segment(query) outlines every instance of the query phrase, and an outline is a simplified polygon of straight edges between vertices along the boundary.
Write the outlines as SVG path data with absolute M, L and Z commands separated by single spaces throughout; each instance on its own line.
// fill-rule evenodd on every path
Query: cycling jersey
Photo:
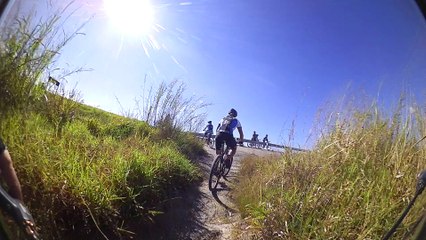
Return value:
M 227 145 L 228 146 L 232 149 L 236 149 L 237 144 L 235 139 L 233 136 L 233 131 L 237 128 L 243 127 L 241 125 L 241 124 L 237 118 L 232 117 L 228 115 L 221 120 L 216 130 L 218 134 L 216 138 L 216 149 L 220 149 L 221 146 L 223 141 L 225 141 Z
M 228 115 L 221 120 L 217 129 L 218 132 L 225 132 L 230 134 L 233 135 L 233 131 L 237 128 L 242 127 L 241 124 L 237 118 L 234 118 Z
M 205 130 L 205 134 L 210 133 L 212 134 L 213 132 L 213 125 L 212 124 L 208 124 L 204 129 Z

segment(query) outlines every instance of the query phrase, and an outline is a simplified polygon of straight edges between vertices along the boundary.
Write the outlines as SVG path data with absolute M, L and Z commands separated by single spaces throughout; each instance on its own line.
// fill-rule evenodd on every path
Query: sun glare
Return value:
M 110 19 L 113 25 L 120 31 L 124 34 L 133 36 L 148 35 L 152 29 L 154 22 L 154 12 L 152 6 L 148 0 L 104 0 L 104 7 L 107 15 Z

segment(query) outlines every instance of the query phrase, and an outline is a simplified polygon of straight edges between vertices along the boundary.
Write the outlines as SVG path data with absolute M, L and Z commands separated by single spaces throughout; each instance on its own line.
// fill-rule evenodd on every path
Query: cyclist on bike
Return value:
M 16 174 L 15 170 L 13 166 L 12 160 L 8 150 L 7 149 L 1 138 L 0 139 L 0 173 L 6 184 L 9 189 L 9 194 L 14 198 L 19 200 L 23 203 L 23 197 L 20 183 Z
M 231 108 L 227 116 L 222 119 L 219 124 L 216 130 L 217 134 L 216 139 L 216 154 L 220 155 L 220 149 L 223 142 L 225 142 L 227 146 L 231 148 L 232 150 L 230 154 L 225 156 L 225 163 L 228 168 L 230 167 L 231 161 L 236 152 L 237 147 L 237 143 L 233 135 L 233 131 L 237 128 L 239 133 L 239 144 L 242 144 L 244 137 L 242 128 L 241 124 L 237 118 L 238 113 L 235 109 Z
M 267 147 L 269 145 L 268 134 L 266 134 L 266 135 L 263 139 L 263 148 Z
M 205 131 L 204 134 L 205 139 L 207 136 L 207 138 L 210 143 L 210 139 L 213 133 L 213 127 L 214 129 L 212 122 L 213 121 L 208 121 L 208 122 L 207 126 L 202 130 Z
M 258 140 L 258 133 L 257 135 L 256 131 L 254 131 L 252 137 L 253 138 L 250 140 L 255 141 L 257 142 Z

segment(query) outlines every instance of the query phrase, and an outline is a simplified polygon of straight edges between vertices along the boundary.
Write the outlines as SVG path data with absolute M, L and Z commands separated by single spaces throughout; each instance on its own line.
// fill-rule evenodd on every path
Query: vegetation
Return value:
M 303 153 L 287 152 L 280 158 L 244 159 L 238 183 L 236 197 L 241 212 L 257 230 L 257 238 L 265 239 L 380 239 L 394 224 L 415 194 L 416 175 L 422 171 L 426 163 L 426 149 L 423 141 L 426 135 L 424 111 L 414 105 L 405 106 L 406 102 L 403 98 L 393 113 L 388 114 L 376 104 L 355 108 L 347 107 L 345 112 L 329 114 L 322 127 L 321 137 L 310 152 Z M 394 236 L 394 239 L 400 239 L 413 232 L 413 226 L 422 214 L 425 198 L 421 196 Z
M 163 81 L 155 91 L 151 85 L 148 96 L 142 95 L 136 101 L 138 112 L 137 117 L 154 126 L 171 126 L 171 130 L 175 129 L 180 130 L 195 131 L 199 130 L 205 119 L 206 113 L 200 110 L 205 109 L 209 104 L 204 102 L 203 99 L 195 96 L 185 97 L 186 84 L 177 80 L 174 80 L 168 84 Z
M 7 144 L 23 187 L 25 202 L 29 207 L 38 225 L 42 227 L 40 232 L 43 239 L 96 239 L 104 237 L 128 237 L 132 235 L 132 222 L 149 223 L 155 220 L 155 215 L 162 213 L 162 205 L 174 191 L 182 189 L 200 179 L 198 169 L 191 163 L 192 159 L 203 153 L 202 144 L 191 135 L 174 128 L 168 121 L 152 126 L 145 122 L 122 117 L 83 105 L 76 90 L 67 91 L 62 87 L 52 87 L 46 79 L 46 71 L 60 49 L 70 38 L 65 37 L 63 41 L 53 47 L 49 44 L 58 42 L 54 29 L 59 18 L 54 17 L 31 28 L 30 19 L 18 20 L 18 27 L 10 29 L 2 37 L 2 47 L 0 51 L 0 135 Z M 170 95 L 179 101 L 182 95 L 176 96 Z
M 162 211 L 159 204 L 168 198 L 168 193 L 177 189 L 181 189 L 199 179 L 199 173 L 186 156 L 181 153 L 174 140 L 162 140 L 158 139 L 159 131 L 142 122 L 111 116 L 109 123 L 100 122 L 93 118 L 88 118 L 78 113 L 74 121 L 66 125 L 61 136 L 56 135 L 54 126 L 41 114 L 34 113 L 26 120 L 15 117 L 9 120 L 8 128 L 1 132 L 8 144 L 24 189 L 25 198 L 38 224 L 43 227 L 42 231 L 44 239 L 61 238 L 65 235 L 78 234 L 82 236 L 95 236 L 102 233 L 111 236 L 120 235 L 119 229 L 127 227 L 121 223 L 137 217 L 138 221 L 149 222 L 153 215 Z M 195 143 L 187 147 L 198 149 L 202 147 L 198 141 L 192 140 L 190 136 L 182 133 L 180 141 L 187 141 Z M 78 231 L 67 232 L 78 228 Z M 191 149 L 185 149 L 188 153 Z

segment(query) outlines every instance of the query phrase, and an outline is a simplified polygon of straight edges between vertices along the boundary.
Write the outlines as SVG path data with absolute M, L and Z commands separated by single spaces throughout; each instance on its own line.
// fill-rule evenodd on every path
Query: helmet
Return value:
M 208 123 L 212 123 L 212 121 L 208 121 Z
M 236 110 L 232 108 L 231 108 L 228 114 L 234 117 L 237 117 L 238 114 Z

